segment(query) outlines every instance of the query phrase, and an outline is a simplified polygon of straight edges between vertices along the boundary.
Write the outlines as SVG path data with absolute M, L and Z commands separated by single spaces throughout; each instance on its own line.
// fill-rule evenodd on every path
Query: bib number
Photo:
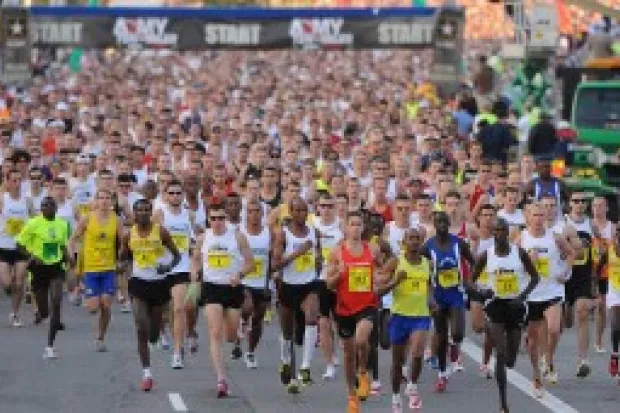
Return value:
M 538 273 L 541 278 L 545 279 L 549 277 L 549 260 L 547 257 L 543 257 L 537 259 L 534 264 L 536 269 Z
M 349 292 L 371 292 L 371 275 L 369 267 L 349 267 Z
M 457 268 L 453 268 L 448 270 L 439 270 L 439 285 L 443 288 L 452 288 L 458 286 L 459 280 L 459 276 Z
M 308 252 L 298 257 L 294 261 L 294 268 L 296 272 L 306 272 L 311 270 L 314 266 L 314 257 L 312 253 Z
M 140 251 L 135 254 L 134 258 L 138 267 L 143 269 L 155 267 L 157 261 L 157 257 L 155 251 Z
M 17 218 L 8 218 L 6 222 L 6 233 L 10 236 L 17 236 L 21 231 L 24 225 L 24 220 Z
M 43 245 L 42 252 L 42 256 L 43 260 L 49 261 L 53 260 L 58 259 L 59 255 L 59 244 L 54 242 L 44 242 Z
M 208 256 L 207 261 L 210 268 L 219 269 L 225 269 L 230 268 L 232 259 L 230 255 L 225 253 L 209 253 Z
M 620 266 L 615 265 L 613 266 L 609 266 L 609 271 L 608 269 L 609 277 L 609 283 L 611 287 L 616 293 L 620 293 Z
M 248 280 L 249 279 L 258 279 L 262 277 L 264 273 L 264 259 L 261 257 L 254 257 L 254 266 L 252 272 L 247 275 Z
M 426 295 L 428 288 L 428 282 L 425 278 L 421 277 L 412 277 L 404 280 L 405 286 L 405 291 L 407 294 L 420 295 Z
M 178 234 L 171 234 L 171 237 L 173 242 L 179 251 L 180 252 L 185 252 L 189 250 L 189 240 L 187 236 L 186 235 Z
M 495 287 L 496 293 L 499 298 L 508 298 L 517 295 L 519 292 L 518 284 L 517 275 L 513 273 L 497 273 L 495 279 Z

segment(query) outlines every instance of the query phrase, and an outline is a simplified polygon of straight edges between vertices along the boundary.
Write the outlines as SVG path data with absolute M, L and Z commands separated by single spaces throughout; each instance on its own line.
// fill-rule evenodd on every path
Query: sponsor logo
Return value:
M 205 32 L 205 42 L 209 45 L 258 45 L 260 42 L 260 32 L 261 28 L 260 24 L 205 24 L 204 28 Z
M 150 46 L 173 46 L 177 45 L 178 39 L 178 35 L 174 33 L 167 33 L 166 30 L 168 23 L 168 18 L 125 18 L 121 17 L 117 18 L 113 30 L 113 34 L 118 44 L 125 45 L 131 45 L 142 44 Z
M 32 25 L 32 39 L 33 43 L 67 44 L 78 44 L 82 42 L 82 32 L 83 24 L 75 22 L 73 23 L 65 22 L 61 23 L 51 22 L 39 22 Z
M 314 18 L 310 19 L 292 19 L 289 30 L 289 34 L 293 41 L 293 44 L 297 46 L 313 47 L 324 46 L 347 46 L 353 44 L 354 38 L 353 33 L 342 33 L 342 29 L 344 24 L 344 19 L 340 18 Z
M 435 28 L 435 25 L 428 23 L 421 23 L 380 23 L 378 29 L 378 43 L 384 45 L 424 45 L 431 44 L 433 39 L 433 32 Z

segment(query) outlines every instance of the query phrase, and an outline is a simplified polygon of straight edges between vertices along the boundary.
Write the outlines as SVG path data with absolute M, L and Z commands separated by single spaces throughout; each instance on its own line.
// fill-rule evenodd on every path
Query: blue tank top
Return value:
M 557 199 L 558 205 L 560 205 L 560 186 L 557 179 L 553 177 L 550 182 L 543 183 L 539 177 L 534 180 L 534 199 L 539 200 L 544 196 L 551 196 Z
M 449 233 L 449 248 L 446 250 L 439 248 L 434 237 L 427 241 L 426 247 L 430 254 L 433 269 L 432 272 L 432 277 L 435 299 L 440 306 L 460 306 L 464 305 L 463 288 L 463 283 L 460 265 L 461 261 L 461 257 L 459 249 L 459 237 Z

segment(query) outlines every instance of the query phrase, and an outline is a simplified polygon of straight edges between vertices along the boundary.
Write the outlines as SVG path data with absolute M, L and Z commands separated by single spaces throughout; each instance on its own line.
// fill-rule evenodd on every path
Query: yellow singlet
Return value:
M 130 229 L 129 247 L 132 253 L 135 266 L 141 269 L 147 269 L 156 267 L 160 258 L 164 256 L 165 250 L 161 240 L 159 225 L 153 223 L 150 233 L 145 237 L 140 236 L 135 225 Z
M 105 225 L 101 225 L 97 218 L 95 213 L 91 212 L 88 216 L 88 221 L 84 238 L 83 257 L 83 272 L 97 272 L 116 271 L 117 255 L 117 216 L 111 212 Z
M 397 285 L 393 291 L 393 296 L 392 313 L 412 317 L 426 317 L 431 315 L 428 306 L 428 286 L 430 274 L 430 267 L 427 259 L 422 256 L 422 260 L 419 264 L 413 265 L 408 262 L 403 254 L 398 259 L 398 265 L 396 269 L 396 275 L 401 271 L 406 271 L 406 278 Z

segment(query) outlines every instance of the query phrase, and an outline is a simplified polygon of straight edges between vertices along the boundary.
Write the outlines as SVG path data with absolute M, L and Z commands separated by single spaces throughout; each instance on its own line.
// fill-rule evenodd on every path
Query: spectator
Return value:
M 542 113 L 540 117 L 540 122 L 532 127 L 529 133 L 527 145 L 529 153 L 533 155 L 536 158 L 542 155 L 551 155 L 555 150 L 557 140 L 556 129 L 552 122 L 551 116 L 547 113 Z
M 482 144 L 483 154 L 486 159 L 497 160 L 507 163 L 509 148 L 517 143 L 512 131 L 511 126 L 508 122 L 508 108 L 505 102 L 498 101 L 493 106 L 493 114 L 498 118 L 497 122 L 486 126 L 482 128 L 478 135 L 478 141 Z

